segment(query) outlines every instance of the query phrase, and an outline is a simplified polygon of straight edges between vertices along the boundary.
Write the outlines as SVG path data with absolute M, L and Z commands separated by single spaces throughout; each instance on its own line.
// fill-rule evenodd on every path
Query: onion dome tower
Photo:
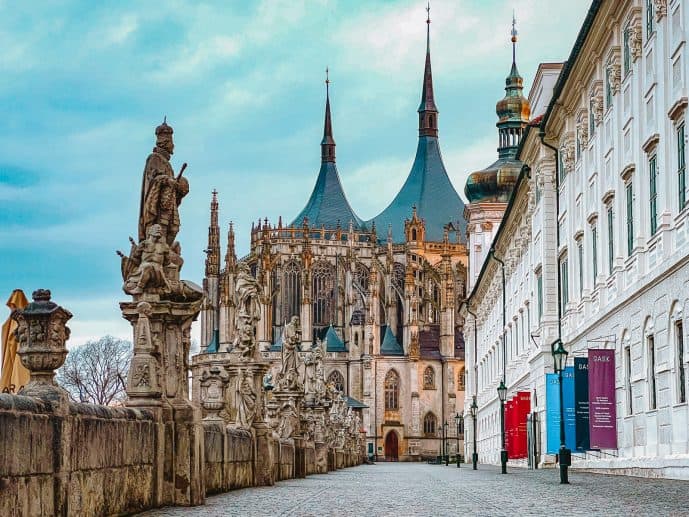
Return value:
M 425 241 L 442 242 L 444 237 L 444 230 L 450 223 L 463 234 L 466 224 L 461 215 L 464 210 L 464 204 L 451 182 L 443 163 L 438 140 L 438 110 L 434 101 L 434 97 L 430 50 L 430 15 L 427 20 L 427 42 L 421 101 L 418 109 L 419 123 L 419 139 L 415 159 L 404 185 L 387 208 L 371 220 L 379 228 L 391 228 L 394 243 L 404 243 L 406 239 L 405 230 L 405 221 L 411 218 L 415 207 L 418 218 L 425 226 Z
M 523 80 L 518 71 L 516 63 L 516 46 L 517 38 L 516 21 L 513 16 L 511 36 L 513 58 L 510 73 L 506 79 L 505 96 L 496 103 L 496 111 L 498 118 L 497 126 L 499 137 L 498 160 L 486 168 L 469 175 L 465 187 L 465 194 L 471 203 L 490 202 L 508 202 L 512 191 L 522 166 L 521 162 L 515 159 L 520 139 L 529 121 L 530 107 L 528 100 L 523 96 Z
M 355 229 L 364 229 L 363 222 L 353 211 L 345 195 L 336 166 L 335 149 L 336 145 L 333 137 L 332 122 L 329 97 L 329 72 L 326 68 L 326 99 L 324 129 L 323 138 L 321 142 L 321 165 L 315 186 L 306 205 L 290 225 L 297 227 L 303 226 L 305 219 L 311 227 L 334 229 L 339 226 L 346 227 L 351 221 Z

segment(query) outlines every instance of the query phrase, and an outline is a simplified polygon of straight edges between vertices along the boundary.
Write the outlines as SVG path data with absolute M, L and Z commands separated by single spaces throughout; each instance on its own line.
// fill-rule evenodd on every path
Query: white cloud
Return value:
M 135 15 L 127 14 L 121 17 L 118 23 L 113 24 L 105 33 L 103 36 L 103 43 L 113 45 L 119 45 L 125 42 L 135 33 L 139 26 L 138 19 Z
M 177 80 L 185 78 L 192 78 L 222 63 L 227 63 L 238 55 L 241 48 L 239 38 L 222 35 L 215 35 L 197 42 L 191 42 L 185 47 L 183 52 L 169 63 L 152 74 L 153 80 Z

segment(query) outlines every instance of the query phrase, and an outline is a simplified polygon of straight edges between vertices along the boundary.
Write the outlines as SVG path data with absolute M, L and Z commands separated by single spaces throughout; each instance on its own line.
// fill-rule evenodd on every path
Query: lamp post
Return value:
M 501 474 L 507 474 L 507 468 L 508 454 L 506 449 L 505 430 L 505 402 L 507 394 L 507 387 L 502 379 L 497 389 L 500 402 L 501 433 L 501 449 L 500 453 L 501 465 Z
M 460 468 L 461 464 L 460 457 L 460 444 L 459 446 L 460 438 L 460 432 L 463 428 L 463 422 L 464 418 L 462 414 L 456 413 L 455 418 L 454 416 L 456 428 L 456 440 L 457 444 L 456 451 L 456 460 L 457 468 Z
M 563 370 L 565 369 L 568 352 L 565 349 L 561 340 L 557 340 L 553 345 L 552 353 L 554 361 L 554 371 L 558 374 L 559 390 L 560 412 L 560 446 L 558 456 L 560 471 L 560 484 L 569 484 L 568 477 L 568 468 L 571 464 L 571 451 L 566 447 L 565 430 L 565 419 L 563 403 Z
M 477 408 L 478 410 L 476 394 L 474 395 L 470 409 L 473 425 L 473 442 L 472 465 L 472 469 L 477 470 L 478 455 L 477 452 Z

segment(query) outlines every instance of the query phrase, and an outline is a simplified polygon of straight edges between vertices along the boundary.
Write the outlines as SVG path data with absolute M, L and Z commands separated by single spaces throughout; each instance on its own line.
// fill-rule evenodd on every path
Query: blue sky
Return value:
M 13 289 L 51 288 L 55 300 L 74 312 L 71 345 L 108 333 L 127 338 L 131 330 L 120 316 L 117 302 L 124 299 L 115 249 L 127 249 L 127 236 L 135 235 L 142 168 L 154 142 L 153 130 L 165 114 L 175 130 L 175 170 L 185 161 L 192 190 L 183 203 L 180 239 L 186 262 L 181 276 L 201 283 L 211 189 L 219 190 L 223 235 L 231 219 L 236 225 L 239 255 L 247 252 L 251 221 L 260 217 L 292 219 L 306 203 L 318 172 L 323 120 L 325 66 L 331 68 L 331 98 L 339 171 L 350 202 L 359 216 L 367 220 L 386 207 L 404 181 L 414 157 L 425 45 L 425 2 L 417 1 L 312 0 L 119 2 L 64 1 L 0 2 L 0 295 L 6 298 Z M 433 0 L 431 8 L 431 49 L 443 158 L 454 185 L 461 193 L 467 174 L 492 162 L 496 155 L 495 103 L 501 96 L 511 60 L 509 33 L 513 7 L 517 12 L 520 40 L 516 57 L 527 91 L 539 62 L 566 60 L 589 5 L 589 1 L 531 0 Z

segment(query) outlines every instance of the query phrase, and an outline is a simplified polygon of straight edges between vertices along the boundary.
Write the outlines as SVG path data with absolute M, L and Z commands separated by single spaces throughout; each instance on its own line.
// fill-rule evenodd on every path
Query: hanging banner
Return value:
M 615 350 L 588 349 L 588 358 L 589 402 L 589 410 L 590 448 L 595 449 L 617 449 L 617 443 L 615 379 Z
M 570 366 L 564 369 L 563 374 L 563 398 L 564 404 L 565 426 L 566 446 L 571 450 L 576 450 L 576 420 L 575 397 L 575 390 L 574 367 Z
M 588 357 L 574 357 L 574 364 L 575 403 L 576 421 L 576 450 L 590 450 L 589 427 L 589 403 L 588 362 Z
M 557 454 L 560 444 L 560 414 L 559 391 L 559 386 L 558 375 L 553 373 L 548 373 L 546 376 L 546 454 Z
M 547 454 L 557 454 L 560 447 L 560 408 L 559 385 L 558 374 L 546 374 L 546 434 Z M 574 367 L 566 367 L 562 374 L 563 378 L 563 401 L 565 420 L 565 446 L 574 451 L 576 430 L 575 424 L 574 389 Z
M 512 444 L 512 401 L 510 400 L 505 403 L 505 448 L 508 453 L 508 457 L 512 457 L 512 452 L 511 448 Z
M 527 418 L 530 412 L 530 392 L 518 392 L 517 395 L 518 417 L 516 437 L 515 458 L 526 458 L 528 450 L 527 445 Z

